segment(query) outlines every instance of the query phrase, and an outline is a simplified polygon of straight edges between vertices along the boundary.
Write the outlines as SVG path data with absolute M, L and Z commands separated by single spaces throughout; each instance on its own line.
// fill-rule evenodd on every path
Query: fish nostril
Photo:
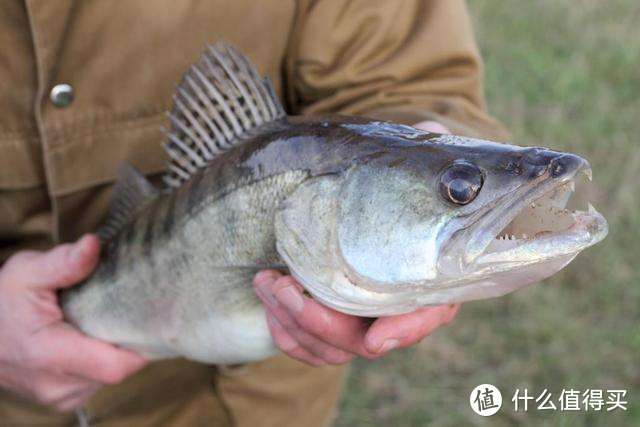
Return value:
M 564 176 L 569 171 L 578 166 L 584 160 L 578 156 L 566 153 L 561 153 L 546 149 L 535 147 L 528 150 L 523 159 L 523 161 L 527 171 L 527 175 L 532 178 L 536 178 L 548 173 L 551 178 L 558 178 Z
M 504 167 L 505 170 L 516 175 L 521 175 L 523 172 L 523 168 L 521 159 L 517 161 L 513 160 L 508 161 Z
M 549 167 L 549 172 L 551 177 L 556 178 L 566 175 L 570 171 L 574 170 L 578 168 L 586 163 L 581 157 L 571 154 L 564 154 L 560 156 L 555 158 L 550 162 Z
M 531 166 L 529 170 L 529 176 L 532 178 L 536 178 L 541 176 L 544 175 L 547 170 L 547 166 Z
M 566 172 L 567 168 L 565 163 L 562 158 L 552 160 L 552 161 L 549 168 L 550 170 L 550 175 L 554 178 L 560 177 L 561 176 Z

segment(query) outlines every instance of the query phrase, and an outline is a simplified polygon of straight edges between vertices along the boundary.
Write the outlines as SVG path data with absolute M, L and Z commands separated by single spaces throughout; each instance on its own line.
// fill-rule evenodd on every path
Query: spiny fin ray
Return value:
M 159 195 L 159 191 L 134 167 L 129 162 L 122 162 L 118 169 L 117 180 L 108 209 L 107 219 L 97 232 L 102 242 L 109 240 L 142 209 L 151 201 Z
M 169 188 L 178 187 L 200 169 L 206 166 L 215 157 L 243 141 L 243 137 L 262 125 L 283 117 L 285 113 L 268 78 L 262 78 L 248 59 L 231 46 L 222 41 L 207 47 L 198 63 L 192 65 L 184 76 L 175 94 L 173 108 L 170 115 L 171 128 L 167 132 L 168 141 L 164 146 L 170 160 L 163 180 Z

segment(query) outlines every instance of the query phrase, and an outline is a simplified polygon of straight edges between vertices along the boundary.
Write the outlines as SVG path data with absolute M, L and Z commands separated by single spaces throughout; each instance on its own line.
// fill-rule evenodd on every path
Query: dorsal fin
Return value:
M 122 162 L 118 168 L 117 179 L 109 206 L 108 211 L 107 218 L 102 226 L 98 229 L 97 234 L 103 242 L 111 238 L 142 209 L 152 200 L 158 196 L 159 192 L 137 169 L 127 162 Z
M 172 111 L 169 115 L 171 127 L 167 134 L 169 140 L 165 145 L 165 149 L 170 159 L 164 179 L 168 187 L 178 187 L 200 168 L 206 166 L 213 158 L 242 141 L 242 137 L 254 128 L 284 116 L 285 112 L 274 91 L 269 79 L 260 77 L 256 69 L 247 58 L 225 42 L 219 42 L 207 47 L 198 63 L 192 65 L 183 77 L 174 96 L 174 103 Z

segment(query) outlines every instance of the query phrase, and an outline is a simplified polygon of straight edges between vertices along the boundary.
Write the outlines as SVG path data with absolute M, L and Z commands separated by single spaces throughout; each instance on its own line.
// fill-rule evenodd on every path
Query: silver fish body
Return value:
M 64 293 L 61 300 L 67 319 L 89 335 L 130 348 L 151 358 L 184 357 L 208 363 L 229 364 L 262 359 L 275 353 L 262 308 L 250 285 L 254 274 L 262 268 L 287 268 L 318 301 L 342 312 L 364 316 L 393 315 L 422 307 L 498 296 L 543 279 L 560 270 L 582 250 L 600 241 L 608 233 L 605 219 L 594 210 L 572 212 L 564 208 L 577 175 L 591 173 L 587 162 L 579 156 L 536 147 L 528 148 L 420 131 L 411 127 L 352 117 L 285 117 L 267 84 L 258 78 L 246 59 L 228 47 L 217 48 L 205 56 L 205 68 L 193 68 L 180 86 L 167 151 L 172 160 L 165 178 L 170 188 L 158 195 L 145 180 L 130 169 L 122 172 L 126 197 L 120 197 L 131 215 L 114 213 L 115 222 L 106 234 L 102 258 L 94 274 L 85 283 Z

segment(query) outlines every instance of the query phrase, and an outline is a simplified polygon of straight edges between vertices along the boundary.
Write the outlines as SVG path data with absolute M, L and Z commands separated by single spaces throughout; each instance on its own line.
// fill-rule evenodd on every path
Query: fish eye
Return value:
M 465 205 L 473 201 L 479 192 L 483 184 L 483 175 L 480 169 L 472 163 L 465 161 L 456 161 L 444 170 L 440 177 L 439 190 L 442 197 L 449 202 L 459 205 Z

